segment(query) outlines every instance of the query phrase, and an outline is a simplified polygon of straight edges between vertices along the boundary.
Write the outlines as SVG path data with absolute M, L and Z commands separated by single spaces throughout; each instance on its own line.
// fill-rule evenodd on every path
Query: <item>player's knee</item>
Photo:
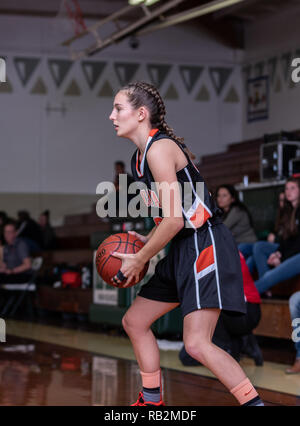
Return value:
M 127 334 L 131 335 L 133 334 L 137 334 L 141 331 L 142 331 L 143 326 L 142 325 L 138 318 L 134 317 L 136 316 L 128 312 L 123 316 L 122 321 L 122 325 Z
M 122 325 L 124 329 L 127 333 L 130 331 L 133 326 L 132 322 L 130 318 L 130 314 L 129 316 L 127 313 L 123 316 L 122 321 Z
M 187 353 L 193 358 L 204 364 L 205 364 L 206 354 L 206 343 L 202 341 L 200 340 L 202 339 L 191 338 L 187 338 L 185 341 L 185 348 Z

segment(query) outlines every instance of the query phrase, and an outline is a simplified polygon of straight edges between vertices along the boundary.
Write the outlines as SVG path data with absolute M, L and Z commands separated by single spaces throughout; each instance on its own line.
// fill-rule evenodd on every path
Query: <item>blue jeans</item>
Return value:
M 255 284 L 259 292 L 259 293 L 263 293 L 275 285 L 283 281 L 287 280 L 300 274 L 300 253 L 293 256 L 284 261 L 278 266 L 274 268 L 269 270 L 260 278 L 255 282 Z
M 291 317 L 292 321 L 296 319 L 298 319 L 297 324 L 293 327 L 295 332 L 296 336 L 292 336 L 299 340 L 298 342 L 295 342 L 296 352 L 296 359 L 300 359 L 300 291 L 298 291 L 291 296 L 289 300 L 289 305 Z
M 246 261 L 248 267 L 251 274 L 253 273 L 255 269 L 255 265 L 253 257 L 253 248 L 255 243 L 240 243 L 238 246 L 238 250 L 242 253 Z
M 270 243 L 266 241 L 259 241 L 254 244 L 253 249 L 253 253 L 251 257 L 247 259 L 247 264 L 250 272 L 253 272 L 253 269 L 256 268 L 258 273 L 259 278 L 263 277 L 270 269 L 270 267 L 267 263 L 269 256 L 273 253 L 279 248 L 279 244 L 275 243 Z

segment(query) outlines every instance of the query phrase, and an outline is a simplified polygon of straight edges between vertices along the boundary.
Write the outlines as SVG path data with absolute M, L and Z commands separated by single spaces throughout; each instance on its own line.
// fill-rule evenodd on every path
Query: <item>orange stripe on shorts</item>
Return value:
M 196 262 L 196 266 L 197 272 L 198 273 L 205 269 L 211 265 L 214 264 L 214 258 L 213 247 L 211 244 L 210 246 L 203 250 L 202 251 L 199 256 Z

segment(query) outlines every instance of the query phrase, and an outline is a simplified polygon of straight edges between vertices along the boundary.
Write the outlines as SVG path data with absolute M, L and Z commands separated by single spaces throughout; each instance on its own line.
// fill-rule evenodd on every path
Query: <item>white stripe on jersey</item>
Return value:
M 201 309 L 200 300 L 199 289 L 199 285 L 197 275 L 197 260 L 199 256 L 199 251 L 197 237 L 197 232 L 195 232 L 194 235 L 194 240 L 196 252 L 196 259 L 194 263 L 194 273 L 196 292 L 197 308 L 200 309 Z
M 197 274 L 197 278 L 198 280 L 202 278 L 211 272 L 215 270 L 216 270 L 216 266 L 215 263 L 211 265 L 204 269 L 198 273 Z
M 194 195 L 198 201 L 197 207 L 198 206 L 200 202 L 201 203 L 203 207 L 207 210 L 210 215 L 210 216 L 214 216 L 213 215 L 211 211 L 205 204 L 201 199 L 196 192 L 194 187 L 193 182 L 189 173 L 186 166 L 185 168 L 184 168 L 184 169 L 187 176 L 190 182 L 192 189 Z M 190 218 L 192 216 L 191 214 Z M 194 206 L 194 203 L 193 204 Z
M 140 169 L 141 175 L 137 170 L 139 177 L 143 176 L 144 172 L 144 165 L 146 157 L 146 153 L 147 153 L 148 146 L 153 137 L 154 136 L 149 136 L 147 141 L 144 153 L 140 166 Z M 138 150 L 137 152 L 137 157 L 138 155 Z

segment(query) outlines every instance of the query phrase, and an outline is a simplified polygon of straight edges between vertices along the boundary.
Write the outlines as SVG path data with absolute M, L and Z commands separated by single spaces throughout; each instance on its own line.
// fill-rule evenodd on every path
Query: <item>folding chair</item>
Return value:
M 14 283 L 4 284 L 0 285 L 0 289 L 4 289 L 4 290 L 13 292 L 8 299 L 5 305 L 0 314 L 2 318 L 10 316 L 14 316 L 28 292 L 34 293 L 36 290 L 36 279 L 43 262 L 43 257 L 35 257 L 32 262 L 32 275 L 30 279 L 27 283 L 21 283 L 12 284 Z M 32 302 L 30 298 L 31 312 L 31 316 L 33 311 L 32 306 Z M 12 306 L 11 312 L 9 311 Z M 21 292 L 18 294 L 15 292 Z

